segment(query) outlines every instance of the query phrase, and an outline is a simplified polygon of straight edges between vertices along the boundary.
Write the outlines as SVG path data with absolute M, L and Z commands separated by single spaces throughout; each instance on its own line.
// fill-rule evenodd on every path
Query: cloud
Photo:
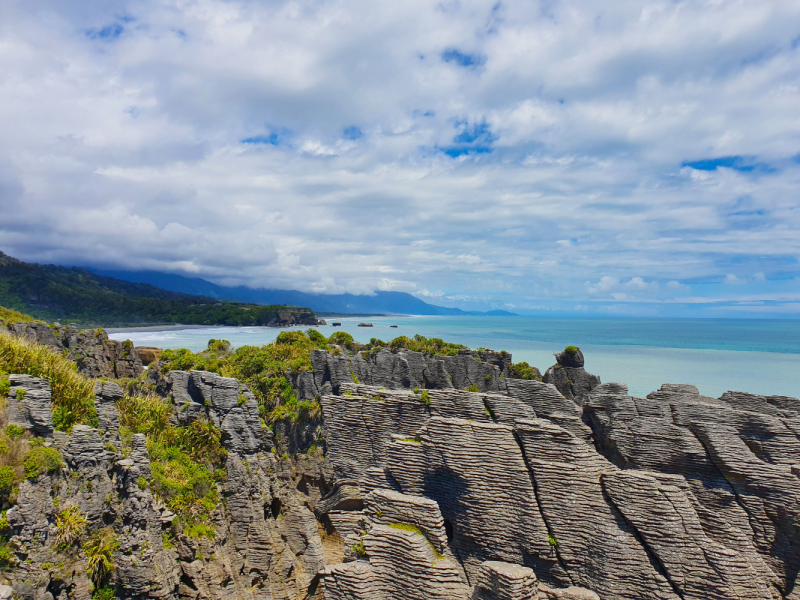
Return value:
M 603 6 L 584 0 L 537 4 L 471 0 L 378 4 L 352 0 L 255 3 L 248 0 L 82 2 L 45 0 L 36 3 L 6 2 L 1 6 L 0 73 L 0 250 L 27 260 L 75 265 L 182 272 L 223 282 L 330 293 L 401 289 L 447 304 L 478 308 L 514 304 L 517 312 L 603 305 L 658 304 L 677 311 L 679 297 L 697 306 L 735 300 L 736 295 L 790 297 L 800 277 L 798 122 L 800 6 L 796 3 L 624 1 Z
M 725 283 L 729 285 L 743 285 L 748 282 L 744 279 L 730 273 L 725 276 Z

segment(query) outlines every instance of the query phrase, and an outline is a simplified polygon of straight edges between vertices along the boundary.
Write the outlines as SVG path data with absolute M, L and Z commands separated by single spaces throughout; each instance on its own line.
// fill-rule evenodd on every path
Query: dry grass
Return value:
M 22 322 L 33 322 L 38 320 L 28 315 L 18 312 L 18 311 L 0 306 L 0 322 L 11 324 Z
M 53 407 L 53 419 L 55 428 L 69 433 L 75 424 L 84 424 L 97 427 L 97 417 L 94 402 L 94 381 L 86 378 L 79 373 L 75 364 L 67 358 L 47 347 L 0 331 L 0 370 L 10 373 L 27 374 L 46 379 L 51 386 Z

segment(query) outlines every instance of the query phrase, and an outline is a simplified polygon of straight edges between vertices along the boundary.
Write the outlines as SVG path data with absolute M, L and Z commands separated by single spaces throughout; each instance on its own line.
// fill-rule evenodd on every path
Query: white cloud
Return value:
M 220 281 L 334 293 L 400 289 L 445 302 L 511 303 L 520 308 L 603 301 L 671 301 L 697 293 L 691 282 L 720 282 L 764 287 L 797 275 L 800 252 L 797 151 L 800 56 L 800 5 L 793 1 L 626 1 L 603 4 L 574 0 L 551 4 L 546 17 L 535 3 L 505 3 L 502 18 L 486 31 L 494 1 L 464 0 L 440 11 L 437 1 L 382 4 L 351 0 L 258 3 L 248 0 L 126 1 L 114 3 L 68 0 L 31 3 L 13 0 L 0 4 L 0 95 L 0 250 L 27 260 L 187 272 Z M 683 163 L 739 155 L 764 168 L 699 170 Z M 448 47 L 486 57 L 479 69 L 464 68 L 440 58 Z M 720 283 L 723 297 L 733 289 Z

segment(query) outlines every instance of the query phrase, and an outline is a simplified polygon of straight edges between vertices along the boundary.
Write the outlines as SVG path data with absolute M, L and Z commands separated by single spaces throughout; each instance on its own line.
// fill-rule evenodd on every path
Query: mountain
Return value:
M 195 294 L 220 299 L 224 298 L 261 304 L 283 304 L 307 306 L 318 313 L 357 314 L 457 315 L 504 316 L 515 316 L 514 314 L 500 309 L 487 312 L 471 311 L 432 305 L 408 293 L 377 291 L 372 295 L 336 294 L 313 294 L 290 290 L 256 289 L 243 286 L 230 287 L 218 285 L 203 279 L 152 271 L 142 271 L 92 270 L 96 273 L 132 282 L 155 285 L 162 289 L 189 294 Z
M 308 308 L 225 301 L 207 296 L 187 294 L 163 289 L 147 283 L 127 281 L 94 273 L 85 269 L 25 263 L 0 252 L 0 306 L 22 311 L 44 320 L 65 320 L 94 325 L 147 324 L 270 325 L 285 324 L 316 324 L 316 315 Z

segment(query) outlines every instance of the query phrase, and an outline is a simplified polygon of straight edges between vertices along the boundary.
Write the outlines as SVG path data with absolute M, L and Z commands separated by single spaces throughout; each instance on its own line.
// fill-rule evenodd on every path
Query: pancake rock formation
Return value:
M 149 489 L 155 465 L 145 434 L 134 434 L 129 455 L 121 454 L 119 404 L 124 394 L 115 383 L 99 382 L 94 389 L 98 428 L 76 425 L 69 435 L 54 430 L 48 381 L 12 373 L 4 417 L 60 452 L 64 465 L 21 482 L 17 503 L 5 514 L 15 563 L 0 576 L 18 598 L 91 599 L 87 554 L 78 551 L 60 568 L 58 517 L 66 506 L 76 506 L 90 529 L 112 529 L 117 541 L 110 584 L 116 598 L 276 600 L 540 600 L 800 600 L 800 399 L 729 392 L 718 398 L 703 397 L 692 385 L 665 384 L 644 398 L 631 397 L 625 385 L 605 382 L 586 371 L 580 349 L 563 351 L 542 379 L 514 379 L 509 354 L 463 350 L 445 357 L 385 348 L 375 352 L 312 352 L 313 369 L 289 374 L 298 399 L 320 398 L 321 414 L 310 420 L 265 427 L 252 392 L 238 380 L 203 371 L 171 371 L 157 384 L 174 424 L 213 423 L 226 452 L 225 467 L 215 482 L 221 498 L 212 515 L 213 535 L 166 537 L 174 515 Z

